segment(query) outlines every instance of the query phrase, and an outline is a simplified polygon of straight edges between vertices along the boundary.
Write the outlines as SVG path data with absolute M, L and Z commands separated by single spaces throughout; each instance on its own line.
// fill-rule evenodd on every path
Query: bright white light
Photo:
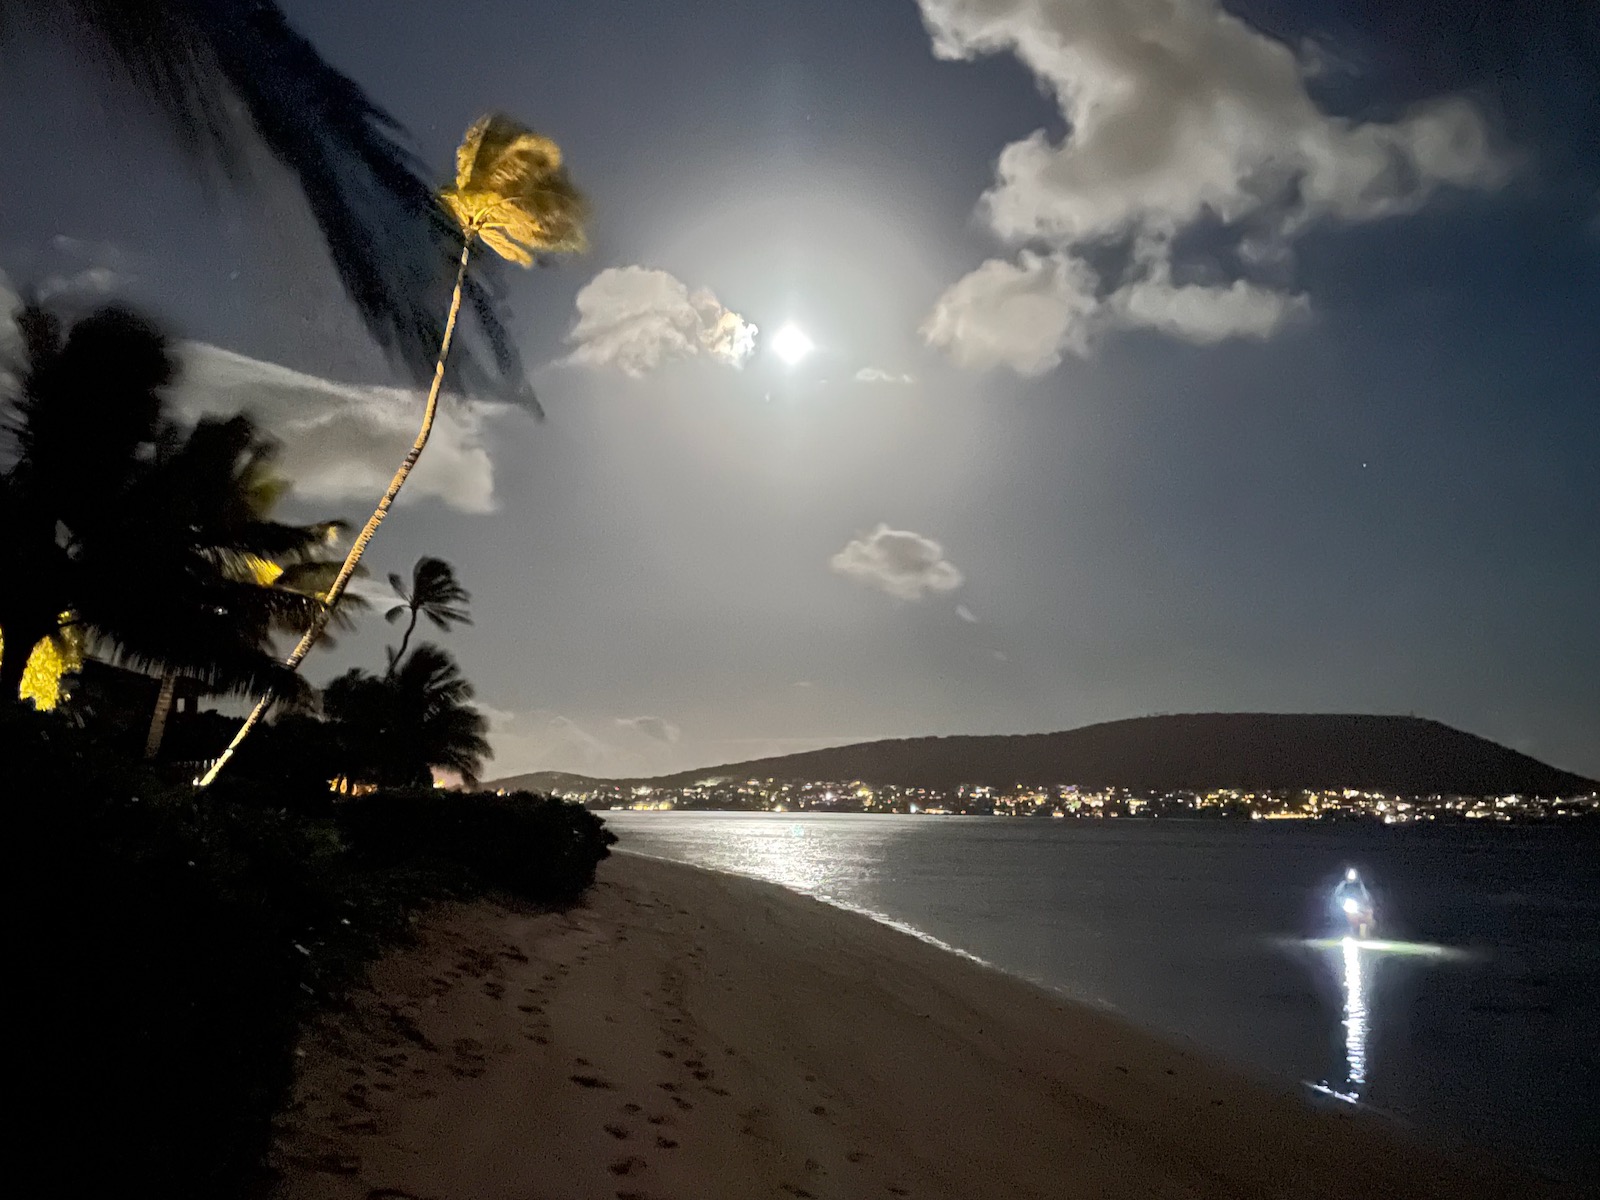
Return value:
M 814 345 L 807 335 L 796 325 L 789 323 L 780 328 L 773 336 L 771 343 L 772 351 L 789 366 L 794 366 L 812 352 Z

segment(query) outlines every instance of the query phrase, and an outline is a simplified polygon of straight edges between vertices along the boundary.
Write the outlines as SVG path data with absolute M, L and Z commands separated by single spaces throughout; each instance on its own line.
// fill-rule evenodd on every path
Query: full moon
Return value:
M 774 353 L 789 366 L 794 366 L 807 356 L 814 348 L 812 341 L 799 327 L 791 322 L 781 327 L 773 336 L 771 344 Z

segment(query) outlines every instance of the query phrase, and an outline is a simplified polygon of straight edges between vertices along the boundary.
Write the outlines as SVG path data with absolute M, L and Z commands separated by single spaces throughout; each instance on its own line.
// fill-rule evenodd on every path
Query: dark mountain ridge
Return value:
M 1594 792 L 1600 783 L 1559 769 L 1478 736 L 1421 717 L 1348 714 L 1203 713 L 1131 718 L 1054 733 L 923 737 L 875 741 L 697 769 L 648 779 L 599 781 L 547 772 L 504 779 L 494 786 L 579 790 L 583 783 L 635 782 L 677 787 L 714 777 L 792 780 L 859 780 L 866 783 L 950 789 L 960 785 L 1076 784 L 1156 791 L 1231 788 L 1266 790 L 1349 788 L 1412 795 L 1444 794 L 1565 796 Z

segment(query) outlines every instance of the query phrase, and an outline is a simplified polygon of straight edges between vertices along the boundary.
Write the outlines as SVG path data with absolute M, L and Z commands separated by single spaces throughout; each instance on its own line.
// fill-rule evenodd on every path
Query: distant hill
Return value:
M 1221 787 L 1264 789 L 1347 788 L 1405 794 L 1572 795 L 1596 790 L 1600 783 L 1558 769 L 1490 741 L 1431 720 L 1413 717 L 1335 714 L 1281 714 L 1213 713 L 1147 717 L 1109 722 L 1057 733 L 934 737 L 876 741 L 699 769 L 635 782 L 677 786 L 713 777 L 834 780 L 944 788 L 966 783 L 996 785 L 1067 783 L 1161 791 Z M 514 788 L 580 790 L 592 781 L 583 776 L 541 773 L 510 778 L 493 785 Z

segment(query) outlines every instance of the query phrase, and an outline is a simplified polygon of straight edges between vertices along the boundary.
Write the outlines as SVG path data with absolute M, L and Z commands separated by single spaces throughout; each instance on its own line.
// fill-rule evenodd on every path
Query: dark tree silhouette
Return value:
M 451 655 L 431 643 L 421 643 L 384 677 L 353 669 L 331 681 L 323 691 L 323 713 L 335 725 L 345 774 L 353 781 L 393 786 L 425 786 L 431 782 L 431 767 L 456 770 L 469 784 L 475 783 L 491 751 L 486 739 L 487 721 L 470 703 L 474 692 Z
M 389 670 L 391 674 L 405 653 L 420 616 L 426 616 L 439 631 L 448 632 L 455 625 L 470 625 L 472 621 L 465 606 L 470 602 L 470 594 L 461 586 L 449 562 L 432 556 L 424 556 L 415 562 L 409 583 L 397 573 L 389 574 L 389 583 L 402 602 L 390 606 L 385 615 L 390 624 L 409 614 L 405 631 L 398 648 L 390 652 Z
M 14 702 L 31 647 L 68 626 L 80 632 L 97 653 L 122 665 L 157 675 L 193 677 L 209 690 L 241 694 L 265 688 L 291 695 L 301 686 L 272 653 L 271 634 L 302 629 L 320 614 L 319 585 L 338 564 L 328 560 L 333 522 L 293 526 L 268 516 L 284 485 L 270 473 L 274 446 L 243 416 L 182 427 L 163 418 L 164 391 L 178 370 L 168 342 L 151 324 L 124 309 L 105 308 L 64 331 L 58 319 L 31 307 L 19 317 L 25 343 L 16 394 L 0 406 L 12 444 L 0 488 L 0 703 Z

